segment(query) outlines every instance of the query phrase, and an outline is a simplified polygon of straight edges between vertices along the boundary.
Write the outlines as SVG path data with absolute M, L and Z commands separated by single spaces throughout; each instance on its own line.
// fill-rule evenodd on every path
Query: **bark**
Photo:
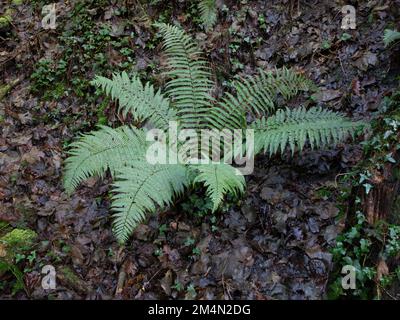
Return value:
M 398 152 L 395 157 L 396 162 L 395 164 L 387 163 L 381 172 L 374 172 L 371 180 L 372 188 L 367 195 L 363 186 L 356 187 L 352 190 L 352 194 L 349 201 L 348 212 L 348 217 L 354 216 L 355 208 L 355 200 L 357 197 L 361 199 L 362 206 L 362 210 L 365 214 L 368 222 L 373 225 L 380 220 L 385 220 L 391 223 L 398 223 L 399 218 L 400 192 L 400 181 L 397 173 L 399 170 L 400 155 Z

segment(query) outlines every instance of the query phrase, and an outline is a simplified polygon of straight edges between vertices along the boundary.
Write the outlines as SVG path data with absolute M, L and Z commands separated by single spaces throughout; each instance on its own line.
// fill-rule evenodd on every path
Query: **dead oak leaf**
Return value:
M 21 158 L 21 161 L 26 162 L 30 164 L 33 164 L 39 161 L 40 159 L 45 157 L 45 156 L 44 152 L 40 151 L 36 146 L 33 146 L 29 152 L 23 154 Z

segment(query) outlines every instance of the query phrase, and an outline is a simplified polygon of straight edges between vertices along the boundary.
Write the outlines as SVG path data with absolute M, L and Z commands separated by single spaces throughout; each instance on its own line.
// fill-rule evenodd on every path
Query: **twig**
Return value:
M 146 289 L 146 288 L 154 278 L 161 270 L 160 268 L 149 280 L 144 283 L 141 289 L 143 291 L 147 290 Z
M 339 55 L 337 56 L 338 58 L 340 63 L 341 69 L 346 79 L 348 79 L 347 73 L 346 72 L 343 66 L 342 60 L 341 59 Z
M 119 272 L 118 278 L 116 290 L 115 295 L 118 295 L 122 293 L 126 278 L 125 265 L 125 263 L 123 263 L 123 265 L 121 267 L 120 274 Z
M 384 291 L 385 293 L 386 294 L 391 298 L 396 301 L 398 300 L 397 298 L 392 295 L 380 284 L 375 280 L 374 282 L 375 282 L 378 288 L 377 287 L 378 291 L 380 289 Z

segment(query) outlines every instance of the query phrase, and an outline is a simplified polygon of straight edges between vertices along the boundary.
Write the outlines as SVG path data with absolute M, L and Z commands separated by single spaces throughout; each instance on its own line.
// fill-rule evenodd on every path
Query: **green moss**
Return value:
M 2 229 L 7 227 L 8 226 L 10 225 L 6 222 L 2 221 L 0 221 L 0 230 L 2 230 Z
M 6 84 L 0 84 L 0 102 L 9 92 L 14 86 L 18 84 L 20 80 L 18 79 L 15 80 L 10 82 Z
M 70 268 L 66 266 L 63 266 L 59 271 L 60 280 L 65 286 L 70 287 L 77 291 L 82 292 L 86 292 L 90 290 L 85 282 L 81 280 L 77 274 Z
M 10 8 L 8 8 L 0 18 L 0 28 L 4 28 L 8 27 L 10 23 L 11 23 L 13 19 L 12 18 L 13 13 L 14 15 L 14 10 Z
M 19 249 L 24 250 L 32 246 L 37 236 L 37 235 L 34 231 L 26 229 L 15 229 L 10 232 L 9 232 L 2 237 L 0 239 L 0 243 L 1 243 L 6 246 L 9 250 L 14 251 L 19 251 Z
M 11 85 L 7 84 L 5 85 L 0 86 L 0 101 L 5 97 L 10 90 L 11 89 Z M 0 19 L 0 27 L 1 25 L 1 17 Z
M 6 272 L 10 272 L 14 275 L 15 279 L 15 283 L 12 287 L 12 294 L 24 289 L 23 272 L 18 268 L 15 257 L 19 254 L 28 251 L 32 248 L 37 237 L 37 235 L 34 231 L 26 229 L 15 229 L 11 231 L 7 232 L 9 227 L 8 223 L 0 222 L 0 235 L 4 234 L 0 239 L 0 276 Z
M 8 26 L 11 21 L 12 20 L 8 18 L 11 18 L 7 16 L 1 16 L 0 19 L 0 28 L 2 28 Z
M 61 268 L 61 270 L 60 271 L 65 278 L 66 281 L 70 283 L 76 283 L 80 282 L 80 280 L 78 276 L 68 267 L 64 266 L 66 267 Z

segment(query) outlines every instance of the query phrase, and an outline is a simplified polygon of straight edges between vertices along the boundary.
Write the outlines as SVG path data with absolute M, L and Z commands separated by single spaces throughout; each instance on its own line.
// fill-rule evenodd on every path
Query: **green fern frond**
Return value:
M 192 169 L 200 170 L 194 181 L 196 183 L 202 182 L 207 188 L 207 194 L 211 199 L 213 203 L 213 211 L 217 210 L 221 203 L 225 194 L 228 193 L 237 194 L 238 192 L 243 193 L 246 185 L 244 177 L 239 171 L 239 170 L 225 163 L 221 163 L 217 164 L 212 164 L 192 166 Z
M 215 0 L 200 0 L 198 5 L 199 7 L 201 19 L 204 27 L 206 31 L 207 31 L 213 27 L 217 20 L 217 9 L 216 5 Z
M 169 100 L 163 97 L 159 89 L 157 92 L 149 82 L 144 86 L 138 77 L 132 77 L 131 80 L 125 71 L 120 74 L 113 74 L 112 80 L 98 75 L 92 82 L 92 84 L 99 87 L 114 100 L 119 101 L 119 109 L 125 117 L 128 112 L 132 113 L 133 119 L 141 122 L 147 119 L 154 126 L 160 129 L 166 129 L 170 120 L 174 120 L 176 116 L 172 109 L 169 108 Z
M 288 100 L 294 97 L 301 91 L 305 92 L 318 90 L 314 82 L 309 79 L 302 74 L 295 71 L 295 70 L 284 67 L 273 71 L 266 72 L 260 69 L 260 76 L 263 82 L 266 86 L 270 86 L 275 89 L 277 93 L 281 94 L 284 98 L 284 99 Z
M 108 168 L 113 173 L 118 168 L 127 164 L 132 160 L 139 159 L 143 159 L 146 151 L 146 146 L 145 133 L 138 129 L 131 127 L 125 126 L 115 129 L 100 125 L 100 129 L 84 135 L 70 145 L 71 149 L 67 152 L 69 156 L 65 163 L 64 187 L 69 194 L 77 188 L 82 181 L 93 176 L 102 176 Z
M 283 153 L 288 144 L 293 154 L 296 149 L 302 150 L 307 140 L 309 141 L 312 148 L 320 148 L 332 142 L 335 144 L 345 139 L 349 134 L 353 135 L 356 130 L 364 125 L 359 122 L 353 122 L 347 119 L 343 116 L 337 113 L 319 108 L 311 108 L 309 111 L 301 107 L 294 109 L 278 110 L 276 114 L 267 118 L 263 118 L 258 120 L 252 124 L 252 128 L 255 129 L 255 140 L 254 149 L 256 154 L 262 149 L 272 155 L 279 151 Z
M 131 161 L 128 166 L 120 168 L 113 186 L 114 195 L 112 199 L 112 208 L 115 213 L 113 226 L 116 237 L 121 242 L 125 242 L 132 233 L 135 227 L 144 221 L 147 212 L 155 212 L 156 206 L 163 207 L 171 203 L 175 195 L 181 194 L 188 183 L 186 172 L 186 167 L 182 165 L 152 165 L 144 161 Z
M 211 74 L 206 61 L 201 58 L 201 53 L 191 37 L 178 27 L 165 24 L 156 24 L 160 31 L 164 39 L 164 49 L 168 59 L 167 60 L 170 69 L 166 75 L 171 78 L 166 85 L 167 93 L 173 102 L 173 106 L 176 110 L 181 124 L 181 128 L 186 129 L 200 129 L 209 112 L 212 100 L 210 92 L 214 84 L 211 80 Z
M 383 40 L 386 47 L 387 47 L 394 42 L 398 40 L 400 40 L 400 32 L 399 32 L 395 30 L 387 29 L 384 31 L 384 35 Z
M 279 94 L 287 100 L 297 95 L 301 91 L 309 91 L 317 89 L 312 81 L 290 69 L 284 68 L 277 69 L 273 72 L 267 72 L 260 70 L 258 76 L 251 76 L 235 81 L 233 85 L 236 92 L 236 96 L 226 92 L 225 96 L 211 112 L 210 123 L 212 127 L 221 128 L 227 127 L 234 128 L 242 128 L 246 127 L 246 114 L 249 113 L 256 117 L 269 114 L 276 109 L 276 100 Z

